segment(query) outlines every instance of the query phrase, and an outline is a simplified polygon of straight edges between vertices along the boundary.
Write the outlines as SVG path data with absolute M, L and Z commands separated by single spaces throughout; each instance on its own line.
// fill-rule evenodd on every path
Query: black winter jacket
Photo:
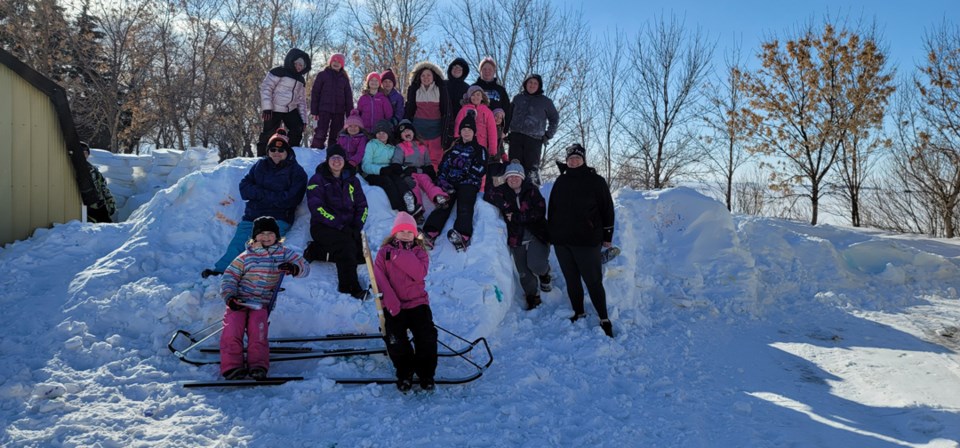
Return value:
M 550 242 L 556 245 L 583 246 L 598 246 L 605 242 L 612 242 L 614 225 L 614 205 L 608 186 L 604 178 L 597 174 L 595 169 L 584 165 L 577 168 L 570 168 L 564 163 L 556 162 L 561 174 L 555 182 L 549 198 L 548 215 L 548 227 Z
M 489 98 L 491 111 L 500 108 L 504 110 L 505 114 L 504 123 L 505 129 L 509 129 L 512 115 L 510 99 L 504 86 L 500 84 L 499 80 L 495 77 L 490 83 L 479 78 L 473 83 L 483 89 Z

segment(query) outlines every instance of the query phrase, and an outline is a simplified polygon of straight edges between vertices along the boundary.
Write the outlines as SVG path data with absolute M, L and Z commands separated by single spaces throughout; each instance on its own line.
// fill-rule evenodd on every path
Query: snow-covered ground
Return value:
M 272 375 L 304 375 L 308 380 L 279 386 L 242 389 L 183 389 L 182 381 L 216 379 L 216 366 L 195 367 L 177 360 L 165 346 L 176 329 L 197 330 L 221 319 L 224 306 L 217 296 L 219 278 L 201 279 L 198 272 L 214 263 L 232 235 L 243 208 L 237 185 L 253 159 L 236 159 L 187 176 L 157 194 L 121 224 L 98 225 L 70 222 L 0 249 L 0 296 L 4 324 L 0 339 L 0 418 L 5 423 L 0 446 L 169 446 L 402 447 L 423 446 L 542 447 L 546 446 L 767 447 L 800 446 L 861 447 L 914 446 L 957 447 L 960 436 L 960 334 L 948 337 L 960 323 L 960 246 L 953 242 L 730 215 L 721 204 L 685 188 L 654 192 L 618 191 L 616 242 L 624 253 L 605 268 L 609 306 L 617 337 L 605 337 L 588 302 L 588 317 L 572 325 L 562 277 L 536 311 L 522 311 L 520 291 L 505 244 L 505 229 L 492 206 L 478 202 L 474 245 L 462 255 L 443 241 L 432 254 L 428 286 L 437 323 L 468 338 L 487 337 L 494 353 L 494 364 L 476 382 L 403 395 L 392 386 L 343 386 L 330 379 L 345 376 L 389 376 L 393 369 L 384 355 L 274 363 Z M 334 266 L 315 263 L 309 278 L 287 280 L 272 319 L 271 337 L 377 331 L 374 304 L 336 293 Z M 366 230 L 376 251 L 394 217 L 380 189 L 365 188 L 372 207 Z M 286 243 L 301 250 L 308 240 L 309 216 L 303 204 Z M 298 148 L 298 158 L 310 174 L 323 154 Z M 470 366 L 454 358 L 441 359 L 440 374 L 457 374 Z

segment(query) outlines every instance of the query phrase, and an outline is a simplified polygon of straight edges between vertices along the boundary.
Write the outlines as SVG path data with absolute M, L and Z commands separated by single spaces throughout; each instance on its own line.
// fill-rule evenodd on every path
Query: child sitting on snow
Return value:
M 382 301 L 385 312 L 385 329 L 387 350 L 396 370 L 397 388 L 404 393 L 412 388 L 414 372 L 418 376 L 420 385 L 423 390 L 435 389 L 434 377 L 437 365 L 437 342 L 438 334 L 433 322 L 428 295 L 425 289 L 425 279 L 429 266 L 429 258 L 421 240 L 416 239 L 417 233 L 416 221 L 406 212 L 398 212 L 389 236 L 385 240 L 378 251 L 374 265 L 374 276 L 383 296 Z M 413 336 L 413 347 L 407 334 L 408 329 Z
M 268 317 L 273 305 L 272 301 L 282 273 L 304 278 L 309 273 L 309 266 L 296 252 L 285 247 L 279 237 L 280 229 L 273 217 L 263 216 L 254 220 L 252 234 L 246 250 L 234 259 L 224 273 L 221 283 L 221 295 L 227 306 L 223 321 L 223 330 L 220 341 L 221 363 L 221 374 L 228 380 L 244 379 L 247 375 L 255 379 L 265 379 L 269 368 Z M 247 359 L 244 367 L 243 338 L 246 333 L 248 341 Z
M 344 122 L 344 130 L 338 135 L 337 142 L 345 151 L 347 164 L 356 172 L 360 171 L 365 149 L 368 142 L 368 137 L 364 132 L 363 123 L 358 110 L 354 109 L 349 116 Z
M 436 204 L 438 208 L 443 208 L 449 201 L 449 196 L 435 184 L 436 173 L 433 168 L 427 148 L 416 137 L 416 131 L 412 123 L 408 120 L 402 120 L 397 128 L 399 142 L 391 160 L 391 173 L 398 175 L 402 175 L 413 190 L 414 197 L 418 204 L 422 204 L 422 194 L 426 194 L 428 199 Z M 422 215 L 414 215 L 418 222 L 422 219 Z
M 450 206 L 457 203 L 457 216 L 452 229 L 448 232 L 447 237 L 460 252 L 469 246 L 473 228 L 473 219 L 475 203 L 487 166 L 487 151 L 474 138 L 476 123 L 473 113 L 468 113 L 461 122 L 459 132 L 460 136 L 445 153 L 439 166 L 438 185 L 450 195 L 450 203 L 434 211 L 428 218 L 423 228 L 427 247 L 432 248 L 437 237 L 451 214 Z

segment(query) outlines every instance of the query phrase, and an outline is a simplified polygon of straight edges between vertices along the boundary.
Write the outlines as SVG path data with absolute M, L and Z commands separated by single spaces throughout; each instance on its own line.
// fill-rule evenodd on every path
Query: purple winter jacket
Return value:
M 422 305 L 429 305 L 429 298 L 425 288 L 425 280 L 429 267 L 429 258 L 427 253 L 424 249 L 413 242 L 407 243 L 395 239 L 379 248 L 374 265 L 374 274 L 378 286 L 382 294 L 382 306 L 393 316 L 397 316 L 402 309 L 409 309 Z
M 391 121 L 395 127 L 404 117 L 404 104 L 405 104 L 403 95 L 394 87 L 387 95 L 393 111 Z
M 363 125 L 363 129 L 368 132 L 373 132 L 376 123 L 381 120 L 388 120 L 392 118 L 394 114 L 389 98 L 383 93 L 378 91 L 374 95 L 362 94 L 357 103 L 357 110 L 359 111 Z
M 347 161 L 353 169 L 358 170 L 361 165 L 365 151 L 366 146 L 368 142 L 368 137 L 362 131 L 354 135 L 350 135 L 346 130 L 342 130 L 338 136 L 336 143 L 343 147 L 347 157 Z
M 322 225 L 339 230 L 348 226 L 358 230 L 362 229 L 368 213 L 366 199 L 358 179 L 353 169 L 345 166 L 339 177 L 334 177 L 325 161 L 318 166 L 316 172 L 308 182 L 306 195 L 311 218 L 311 226 Z
M 311 90 L 310 109 L 311 115 L 319 115 L 320 111 L 331 113 L 341 113 L 346 114 L 353 109 L 353 98 L 352 89 L 349 79 L 341 68 L 340 72 L 328 67 L 318 73 Z

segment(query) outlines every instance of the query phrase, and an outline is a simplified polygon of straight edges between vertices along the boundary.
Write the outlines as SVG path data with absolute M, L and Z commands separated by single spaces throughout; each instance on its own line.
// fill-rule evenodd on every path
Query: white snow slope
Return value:
M 797 446 L 856 447 L 918 446 L 957 447 L 960 435 L 960 344 L 951 336 L 960 322 L 960 247 L 955 242 L 730 215 L 721 204 L 684 187 L 656 192 L 618 191 L 615 242 L 624 252 L 605 268 L 605 282 L 616 338 L 605 338 L 588 300 L 588 318 L 571 325 L 565 282 L 560 277 L 540 308 L 527 313 L 505 243 L 505 228 L 493 207 L 478 201 L 474 245 L 465 253 L 456 253 L 445 240 L 432 253 L 428 285 L 436 323 L 469 339 L 483 336 L 490 341 L 495 361 L 482 377 L 471 383 L 403 394 L 390 385 L 337 385 L 331 378 L 346 376 L 391 376 L 393 367 L 384 355 L 273 363 L 271 375 L 304 375 L 307 380 L 279 386 L 239 389 L 184 389 L 183 381 L 217 379 L 217 366 L 194 367 L 178 360 L 166 347 L 176 329 L 194 331 L 222 319 L 218 278 L 201 279 L 198 273 L 219 258 L 244 210 L 237 184 L 254 160 L 238 159 L 187 176 L 157 194 L 123 223 L 103 226 L 70 221 L 0 249 L 0 301 L 4 325 L 0 338 L 0 418 L 5 423 L 0 445 L 49 447 L 209 446 L 308 447 L 582 447 L 774 447 Z M 308 278 L 287 280 L 272 319 L 271 337 L 377 331 L 374 304 L 336 293 L 334 265 L 315 263 Z M 375 251 L 386 234 L 394 216 L 381 189 L 364 187 L 372 207 L 366 229 Z M 286 244 L 301 250 L 308 240 L 309 215 L 302 203 Z M 457 358 L 441 359 L 440 375 L 467 373 L 471 367 Z M 311 174 L 324 154 L 297 148 L 300 162 Z

